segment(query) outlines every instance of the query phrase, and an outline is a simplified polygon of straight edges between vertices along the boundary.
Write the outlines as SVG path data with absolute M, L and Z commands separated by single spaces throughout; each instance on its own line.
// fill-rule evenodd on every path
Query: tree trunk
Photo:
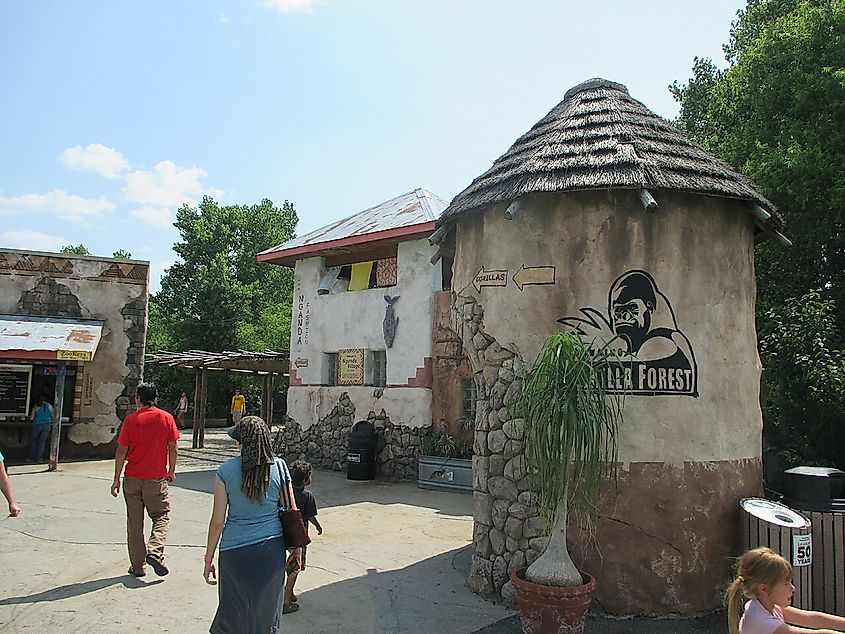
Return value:
M 525 579 L 533 583 L 551 586 L 564 587 L 582 585 L 584 580 L 572 561 L 568 551 L 566 539 L 567 517 L 567 497 L 565 493 L 563 499 L 559 502 L 555 515 L 555 522 L 549 537 L 548 544 L 544 552 L 526 571 Z

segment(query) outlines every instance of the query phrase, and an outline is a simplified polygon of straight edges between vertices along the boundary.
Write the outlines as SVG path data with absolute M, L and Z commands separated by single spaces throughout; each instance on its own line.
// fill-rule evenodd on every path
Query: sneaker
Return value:
M 299 610 L 300 606 L 296 603 L 290 602 L 292 603 L 287 603 L 283 604 L 283 608 L 282 613 L 287 614 L 295 612 Z
M 169 570 L 167 566 L 162 561 L 152 554 L 148 554 L 145 559 L 146 563 L 150 565 L 154 570 L 155 574 L 159 576 L 165 576 L 169 574 Z
M 142 577 L 146 576 L 146 571 L 142 569 L 138 571 L 133 568 L 131 566 L 128 570 L 128 574 L 129 574 L 135 577 Z

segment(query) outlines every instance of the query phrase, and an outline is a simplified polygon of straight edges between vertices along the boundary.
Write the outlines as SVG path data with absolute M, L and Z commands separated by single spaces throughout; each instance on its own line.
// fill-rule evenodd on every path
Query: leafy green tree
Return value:
M 118 249 L 118 250 L 114 252 L 112 257 L 116 259 L 122 259 L 129 260 L 132 258 L 132 254 L 127 251 L 122 249 Z
M 60 249 L 60 253 L 68 254 L 83 255 L 92 255 L 88 250 L 83 244 L 75 245 L 68 245 L 64 246 Z
M 769 404 L 767 438 L 774 446 L 784 448 L 802 448 L 801 457 L 815 463 L 837 462 L 845 453 L 845 427 L 841 424 L 845 417 L 845 348 L 841 332 L 836 327 L 834 316 L 834 301 L 823 297 L 820 292 L 812 292 L 800 298 L 787 300 L 781 307 L 767 311 L 760 334 L 761 355 L 766 359 L 766 373 L 776 377 L 776 381 L 769 381 L 768 400 Z
M 765 433 L 768 440 L 783 447 L 803 438 L 803 456 L 809 460 L 826 460 L 845 467 L 845 446 L 829 427 L 840 425 L 843 408 L 842 375 L 835 367 L 820 361 L 819 355 L 836 355 L 845 331 L 845 0 L 750 0 L 731 27 L 729 42 L 723 47 L 728 67 L 720 70 L 710 59 L 695 59 L 690 80 L 683 85 L 676 82 L 669 88 L 682 106 L 678 125 L 699 142 L 749 177 L 780 210 L 786 221 L 786 233 L 794 245 L 787 249 L 769 241 L 757 247 L 758 327 L 771 407 Z M 801 326 L 789 327 L 788 319 Z M 812 373 L 810 366 L 821 363 Z M 832 416 L 840 411 L 838 422 Z
M 182 239 L 173 246 L 180 259 L 163 276 L 161 290 L 154 299 L 155 309 L 150 312 L 152 344 L 179 350 L 198 349 L 216 351 L 243 349 L 262 350 L 284 350 L 289 348 L 293 274 L 290 269 L 257 262 L 257 253 L 293 238 L 298 219 L 293 205 L 287 201 L 279 208 L 266 199 L 255 205 L 234 205 L 222 206 L 208 196 L 196 207 L 184 206 L 178 210 L 176 224 Z M 209 406 L 219 412 L 228 411 L 228 401 L 235 378 L 215 376 L 210 379 Z M 238 385 L 248 393 L 251 387 L 238 380 Z
M 724 48 L 729 67 L 719 71 L 711 60 L 695 59 L 692 78 L 686 84 L 669 87 L 681 105 L 680 125 L 690 136 L 747 175 L 781 211 L 787 220 L 787 233 L 795 246 L 786 249 L 768 242 L 758 249 L 759 293 L 765 311 L 817 288 L 836 297 L 839 327 L 845 327 L 845 181 L 845 0 L 751 0 L 733 25 L 729 42 Z

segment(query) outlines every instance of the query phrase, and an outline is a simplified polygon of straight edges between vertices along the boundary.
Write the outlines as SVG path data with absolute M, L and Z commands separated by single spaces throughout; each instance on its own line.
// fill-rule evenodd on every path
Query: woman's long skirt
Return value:
M 284 584 L 284 569 L 286 554 L 282 537 L 277 537 L 252 545 L 220 552 L 218 562 L 218 591 L 219 605 L 210 630 L 211 634 L 275 634 L 279 633 Z

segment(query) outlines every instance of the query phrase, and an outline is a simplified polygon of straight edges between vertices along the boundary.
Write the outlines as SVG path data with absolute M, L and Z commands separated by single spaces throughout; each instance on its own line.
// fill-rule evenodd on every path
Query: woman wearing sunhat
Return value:
M 218 608 L 210 630 L 211 634 L 276 634 L 279 630 L 283 594 L 286 551 L 277 509 L 282 486 L 289 488 L 289 499 L 294 499 L 289 471 L 284 460 L 274 457 L 269 429 L 261 418 L 248 415 L 228 430 L 229 435 L 240 444 L 241 454 L 221 465 L 215 477 L 213 511 L 209 526 L 205 556 L 204 577 L 207 583 L 218 586 Z M 213 562 L 219 544 L 218 568 Z M 297 548 L 292 554 L 294 560 L 299 556 Z

